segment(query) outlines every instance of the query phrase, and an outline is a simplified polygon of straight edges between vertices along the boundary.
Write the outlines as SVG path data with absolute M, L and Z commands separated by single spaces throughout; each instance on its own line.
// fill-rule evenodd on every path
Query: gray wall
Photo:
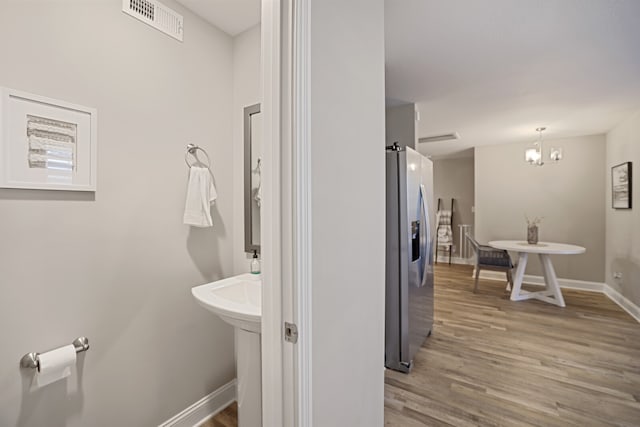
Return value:
M 310 26 L 311 60 L 310 81 L 312 184 L 311 198 L 312 210 L 312 326 L 313 330 L 312 369 L 313 420 L 315 426 L 382 426 L 384 421 L 384 259 L 385 255 L 384 74 L 384 0 L 313 1 Z
M 606 221 L 606 282 L 635 304 L 640 306 L 640 156 L 640 111 L 615 128 L 607 134 L 606 153 L 606 195 L 605 199 Z M 632 183 L 633 194 L 632 198 L 633 206 L 632 210 L 614 210 L 611 206 L 611 167 L 627 161 L 633 162 Z M 613 279 L 613 272 L 622 272 L 622 279 Z
M 261 102 L 261 26 L 257 25 L 234 37 L 233 44 L 233 134 L 234 196 L 234 217 L 239 219 L 234 224 L 233 234 L 234 242 L 234 274 L 239 274 L 250 271 L 251 254 L 245 253 L 244 242 L 244 145 L 243 115 L 245 107 Z
M 526 239 L 526 223 L 524 217 L 545 217 L 540 226 L 540 240 L 576 244 L 586 248 L 586 254 L 566 256 L 554 256 L 553 261 L 558 277 L 562 278 L 600 282 L 604 281 L 605 211 L 602 201 L 605 196 L 605 139 L 604 134 L 548 141 L 543 144 L 547 148 L 556 145 L 564 148 L 564 159 L 556 164 L 547 164 L 541 167 L 534 167 L 524 161 L 525 144 L 511 144 L 475 147 L 475 183 L 476 237 L 482 244 L 491 240 L 510 239 Z M 531 262 L 527 266 L 527 274 L 542 275 L 537 257 L 530 257 Z
M 152 426 L 164 421 L 234 377 L 233 329 L 195 304 L 189 288 L 231 274 L 233 241 L 232 132 L 232 39 L 170 0 L 165 2 L 185 16 L 185 43 L 180 43 L 121 12 L 120 0 L 18 1 L 0 0 L 0 85 L 98 108 L 98 192 L 92 193 L 0 189 L 0 400 L 0 426 Z M 219 197 L 213 210 L 215 227 L 211 229 L 192 229 L 182 224 L 187 172 L 183 157 L 187 141 L 203 145 L 212 159 Z M 24 352 L 48 350 L 66 344 L 81 334 L 90 337 L 91 347 L 69 381 L 68 392 L 63 381 L 33 392 L 29 390 L 29 376 L 22 377 L 17 363 Z
M 466 158 L 438 159 L 433 161 L 434 169 L 434 193 L 436 208 L 438 198 L 442 198 L 443 209 L 450 209 L 451 203 L 451 198 L 454 198 L 454 209 L 452 229 L 453 231 L 455 249 L 452 254 L 455 257 L 460 256 L 459 233 L 459 224 L 470 224 L 473 231 L 474 221 L 474 214 L 472 210 L 474 202 L 474 157 L 468 157 Z M 469 254 L 473 255 L 472 250 Z
M 385 113 L 385 137 L 387 146 L 391 145 L 397 141 L 401 147 L 409 146 L 411 148 L 416 149 L 417 143 L 417 126 L 415 105 L 414 103 L 397 106 L 387 107 Z

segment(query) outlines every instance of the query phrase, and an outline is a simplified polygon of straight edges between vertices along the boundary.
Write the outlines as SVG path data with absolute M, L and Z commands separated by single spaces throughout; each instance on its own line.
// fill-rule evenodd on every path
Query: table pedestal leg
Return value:
M 510 298 L 513 301 L 519 301 L 531 299 L 535 299 L 562 307 L 566 307 L 550 257 L 546 254 L 539 254 L 540 260 L 542 264 L 546 288 L 543 291 L 533 292 L 526 291 L 521 289 L 523 279 L 527 262 L 527 258 L 528 253 L 519 253 L 519 257 L 518 266 L 515 274 L 513 287 Z
M 520 296 L 522 283 L 527 263 L 528 253 L 520 252 L 519 257 L 518 264 L 513 282 L 510 299 L 514 301 L 517 301 L 521 299 Z
M 565 307 L 565 303 L 563 297 L 550 257 L 546 254 L 538 254 L 542 265 L 546 287 L 546 291 L 551 294 L 542 300 L 557 305 L 561 307 Z

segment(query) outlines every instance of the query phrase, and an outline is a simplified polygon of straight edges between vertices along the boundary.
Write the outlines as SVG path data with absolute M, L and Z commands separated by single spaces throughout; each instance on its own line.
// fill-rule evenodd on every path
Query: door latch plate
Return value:
M 284 327 L 284 331 L 285 341 L 293 343 L 297 343 L 298 339 L 298 332 L 297 325 L 293 323 L 285 322 Z

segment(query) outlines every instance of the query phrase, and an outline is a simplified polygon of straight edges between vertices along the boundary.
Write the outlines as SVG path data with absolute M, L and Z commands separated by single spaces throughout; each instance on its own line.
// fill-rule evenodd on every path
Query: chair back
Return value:
M 479 249 L 479 245 L 477 241 L 467 232 L 466 234 L 465 232 L 465 236 L 470 243 L 473 248 L 475 253 L 477 254 Z

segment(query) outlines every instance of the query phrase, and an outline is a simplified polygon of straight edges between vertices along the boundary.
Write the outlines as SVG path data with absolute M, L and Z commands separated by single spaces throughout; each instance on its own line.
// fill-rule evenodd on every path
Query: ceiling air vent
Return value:
M 123 12 L 124 12 L 157 29 L 180 41 L 183 41 L 183 16 L 161 3 L 155 0 L 123 0 Z
M 453 132 L 451 133 L 450 133 L 419 138 L 419 143 L 430 143 L 435 142 L 452 140 L 456 140 L 460 138 L 459 134 L 457 132 Z

